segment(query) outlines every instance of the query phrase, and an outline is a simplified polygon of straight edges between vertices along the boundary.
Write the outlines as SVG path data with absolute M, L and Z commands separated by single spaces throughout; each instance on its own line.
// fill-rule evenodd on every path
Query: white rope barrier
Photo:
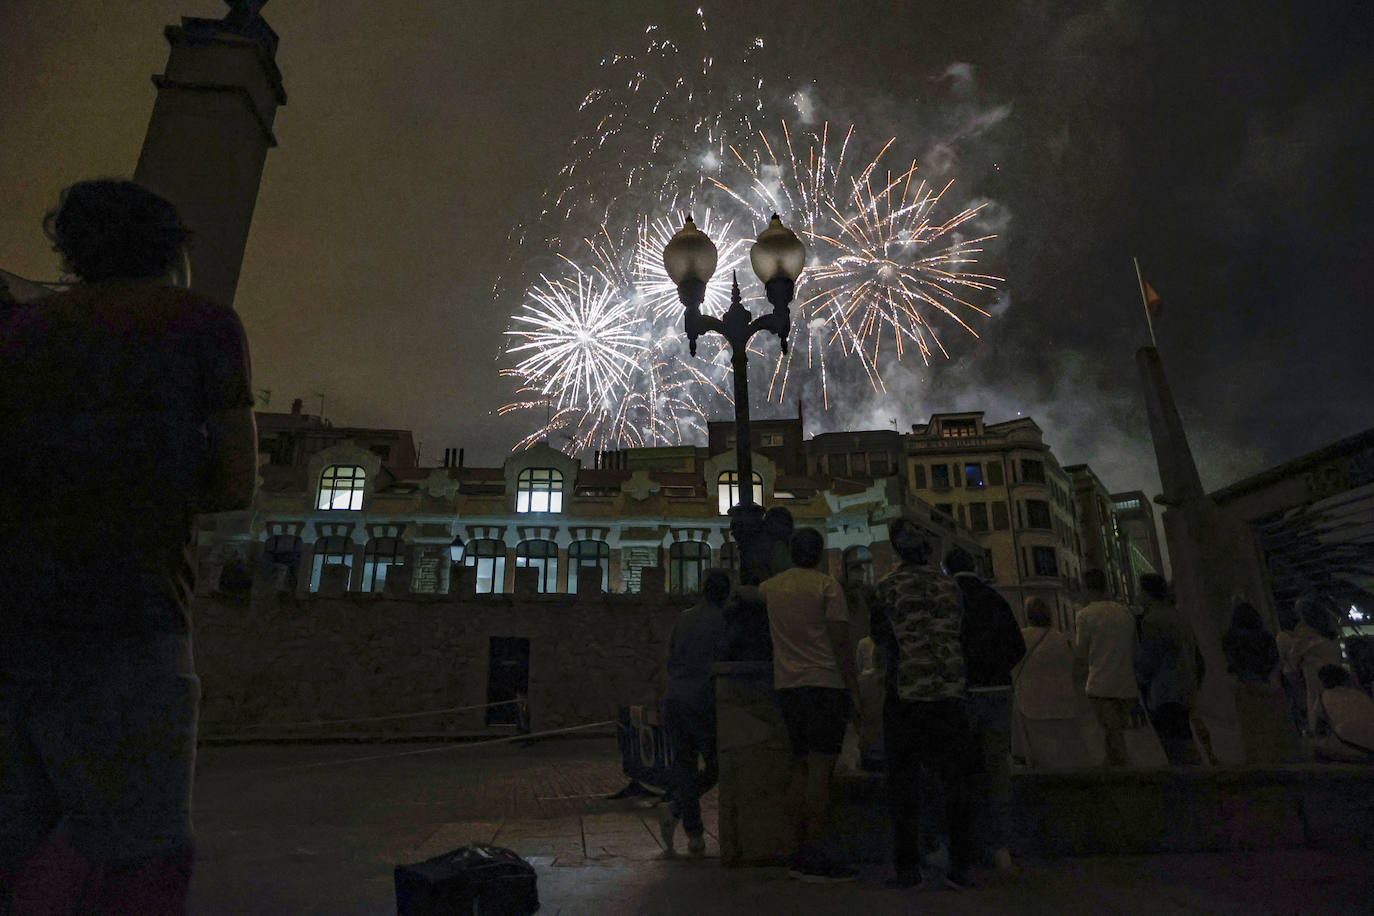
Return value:
M 322 720 L 318 719 L 289 722 L 261 722 L 243 726 L 250 729 L 265 728 L 278 728 L 360 723 L 432 716 L 456 712 L 469 711 L 516 704 L 518 700 L 506 700 L 496 702 L 409 713 Z
M 258 773 L 266 773 L 313 769 L 355 763 L 395 759 L 413 756 L 445 752 L 454 750 L 525 741 L 549 736 L 614 725 L 617 720 L 607 720 L 597 722 L 543 731 L 473 742 L 461 742 L 441 747 L 424 749 L 386 754 L 347 758 L 303 764 L 294 764 L 252 771 Z

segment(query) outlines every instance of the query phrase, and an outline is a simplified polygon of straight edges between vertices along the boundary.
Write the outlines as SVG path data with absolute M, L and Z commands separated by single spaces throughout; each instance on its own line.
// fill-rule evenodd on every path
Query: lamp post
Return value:
M 736 429 L 737 475 L 740 497 L 738 505 L 731 510 L 739 521 L 753 520 L 763 512 L 754 502 L 747 371 L 747 343 L 758 331 L 769 331 L 780 337 L 782 353 L 787 354 L 790 325 L 790 302 L 807 257 L 805 247 L 794 233 L 783 226 L 775 213 L 750 250 L 752 268 L 764 286 L 773 311 L 755 318 L 743 305 L 736 275 L 733 280 L 730 308 L 720 317 L 701 314 L 707 284 L 717 265 L 717 247 L 697 228 L 690 214 L 663 251 L 664 266 L 685 308 L 684 324 L 691 354 L 695 356 L 697 338 L 710 330 L 722 334 L 731 345 Z

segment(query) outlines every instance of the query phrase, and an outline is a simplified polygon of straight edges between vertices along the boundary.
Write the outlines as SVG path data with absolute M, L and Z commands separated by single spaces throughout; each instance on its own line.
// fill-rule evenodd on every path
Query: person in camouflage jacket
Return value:
M 889 525 L 889 538 L 901 564 L 876 585 L 873 613 L 874 640 L 883 648 L 888 667 L 888 689 L 883 711 L 889 809 L 894 826 L 894 878 L 889 884 L 899 888 L 922 884 L 920 835 L 921 765 L 936 771 L 945 786 L 950 862 L 944 883 L 957 890 L 968 886 L 973 844 L 973 790 L 983 759 L 965 710 L 966 677 L 961 639 L 962 605 L 957 583 L 928 564 L 932 548 L 925 533 L 912 521 L 900 518 Z

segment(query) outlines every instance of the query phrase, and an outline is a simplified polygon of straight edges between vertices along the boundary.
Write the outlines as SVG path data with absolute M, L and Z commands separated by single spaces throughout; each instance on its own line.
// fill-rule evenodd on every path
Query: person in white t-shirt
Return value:
M 1085 571 L 1083 580 L 1091 601 L 1077 613 L 1074 667 L 1075 683 L 1083 687 L 1098 721 L 1105 733 L 1105 766 L 1125 766 L 1129 764 L 1124 733 L 1130 726 L 1139 708 L 1138 690 L 1134 661 L 1137 639 L 1134 616 L 1125 605 L 1109 599 L 1106 589 L 1106 576 L 1100 569 Z
M 765 601 L 773 650 L 774 686 L 792 750 L 793 765 L 785 804 L 792 838 L 798 852 L 790 875 L 808 881 L 853 880 L 853 870 L 824 860 L 816 849 L 828 815 L 831 778 L 857 691 L 854 653 L 850 644 L 850 620 L 842 586 L 832 577 L 817 569 L 824 554 L 823 537 L 814 528 L 796 530 L 790 540 L 792 567 L 760 583 L 759 592 Z

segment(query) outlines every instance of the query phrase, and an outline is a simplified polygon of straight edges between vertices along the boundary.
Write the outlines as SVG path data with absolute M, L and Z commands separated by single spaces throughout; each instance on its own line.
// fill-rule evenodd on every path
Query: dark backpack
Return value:
M 394 878 L 398 916 L 438 916 L 442 914 L 472 914 L 476 916 L 527 916 L 536 912 L 540 906 L 534 868 L 514 851 L 505 848 L 485 845 L 474 845 L 460 848 L 413 865 L 395 867 Z

